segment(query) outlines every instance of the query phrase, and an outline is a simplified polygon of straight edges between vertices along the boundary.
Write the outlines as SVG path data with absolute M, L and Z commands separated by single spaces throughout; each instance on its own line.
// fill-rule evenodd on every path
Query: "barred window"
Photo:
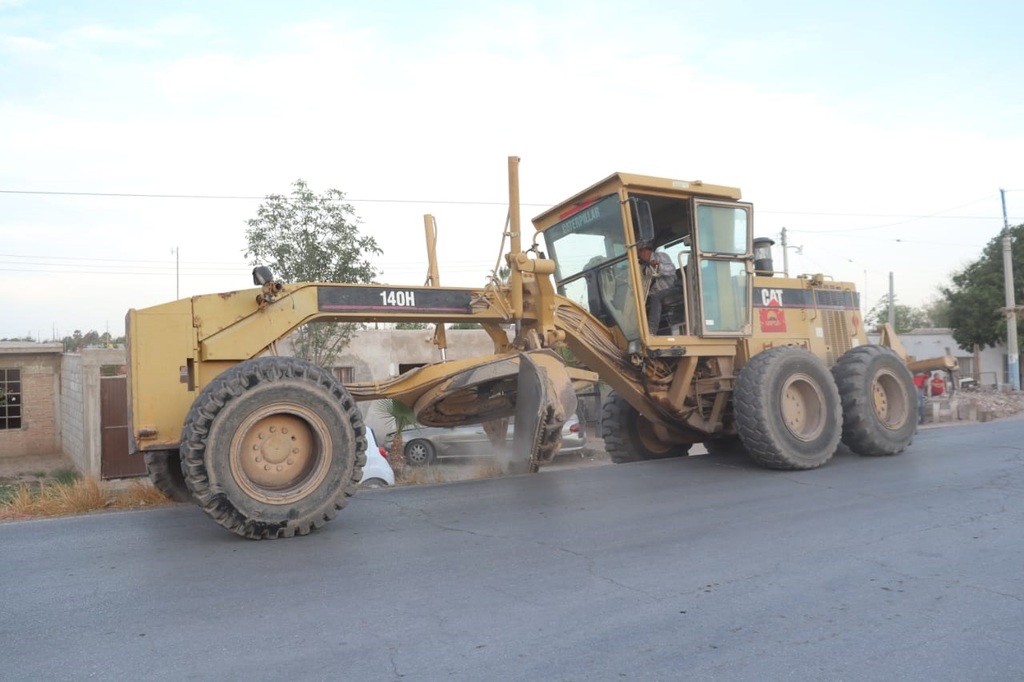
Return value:
M 350 383 L 354 383 L 354 367 L 347 366 L 349 367 L 335 367 L 334 370 L 335 375 L 341 383 L 345 384 Z
M 0 368 L 0 430 L 20 429 L 22 421 L 22 395 L 20 369 L 6 368 Z

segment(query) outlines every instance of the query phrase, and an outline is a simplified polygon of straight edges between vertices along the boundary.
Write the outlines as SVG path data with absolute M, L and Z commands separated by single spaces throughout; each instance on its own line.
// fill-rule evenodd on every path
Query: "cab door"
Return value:
M 728 337 L 749 336 L 752 329 L 752 287 L 753 267 L 752 246 L 753 218 L 752 205 L 743 203 L 703 201 L 694 199 L 692 207 L 696 225 L 694 244 L 696 268 L 689 276 L 695 280 L 698 297 L 697 325 L 701 336 L 719 336 Z

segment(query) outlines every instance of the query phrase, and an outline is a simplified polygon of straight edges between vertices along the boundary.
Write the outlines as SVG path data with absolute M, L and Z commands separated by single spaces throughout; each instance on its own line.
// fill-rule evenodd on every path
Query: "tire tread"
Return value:
M 856 347 L 844 354 L 832 369 L 833 374 L 840 393 L 843 411 L 842 442 L 853 451 L 863 456 L 889 456 L 901 453 L 912 439 L 913 431 L 906 423 L 895 433 L 888 433 L 875 414 L 870 390 L 872 366 L 888 364 L 892 369 L 905 366 L 899 356 L 891 349 L 875 344 Z M 904 406 L 909 423 L 917 420 L 916 406 L 909 403 L 912 396 L 916 401 L 916 390 L 910 391 L 914 384 L 907 369 L 904 381 L 908 403 Z
M 145 462 L 148 476 L 154 487 L 171 500 L 177 502 L 188 502 L 193 499 L 182 472 L 180 453 L 176 450 L 161 450 L 144 453 Z
M 356 491 L 366 460 L 366 439 L 364 422 L 355 402 L 341 384 L 325 370 L 311 363 L 295 358 L 267 356 L 243 362 L 223 372 L 202 390 L 190 409 L 185 421 L 180 451 L 184 478 L 192 497 L 206 513 L 224 528 L 249 539 L 271 539 L 305 535 L 332 519 Z M 206 460 L 206 441 L 214 420 L 224 407 L 254 386 L 292 378 L 307 380 L 328 391 L 339 402 L 355 433 L 356 455 L 352 475 L 337 492 L 328 511 L 276 524 L 248 518 L 229 501 L 224 492 L 211 485 Z
M 737 381 L 734 397 L 737 430 L 743 446 L 754 460 L 764 467 L 782 470 L 797 470 L 818 468 L 828 462 L 834 453 L 841 435 L 838 391 L 827 369 L 816 356 L 805 350 L 792 346 L 781 346 L 766 350 L 755 355 L 743 366 Z M 780 407 L 772 404 L 772 396 L 768 395 L 772 375 L 776 372 L 780 363 L 786 362 L 787 355 L 796 358 L 799 353 L 801 358 L 819 366 L 827 380 L 827 385 L 820 387 L 831 396 L 837 412 L 828 418 L 833 422 L 833 432 L 827 435 L 823 454 L 812 458 L 796 456 L 790 451 L 786 443 L 777 441 L 773 436 L 772 422 L 779 417 L 774 411 Z

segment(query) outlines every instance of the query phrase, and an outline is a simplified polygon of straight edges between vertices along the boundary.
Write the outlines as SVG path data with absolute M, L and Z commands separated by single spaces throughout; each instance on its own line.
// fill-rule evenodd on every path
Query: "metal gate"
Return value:
M 106 479 L 139 476 L 147 474 L 144 459 L 141 455 L 129 456 L 127 389 L 127 380 L 125 376 L 114 376 L 100 378 L 101 444 L 101 478 Z

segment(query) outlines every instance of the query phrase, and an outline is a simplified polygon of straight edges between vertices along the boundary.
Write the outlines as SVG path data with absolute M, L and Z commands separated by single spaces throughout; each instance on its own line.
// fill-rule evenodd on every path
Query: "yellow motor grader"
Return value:
M 608 385 L 599 427 L 610 457 L 617 463 L 684 455 L 697 442 L 713 452 L 739 448 L 764 467 L 807 470 L 827 463 L 841 441 L 861 455 L 894 455 L 910 444 L 916 426 L 916 391 L 903 359 L 888 347 L 868 344 L 854 286 L 819 275 L 788 278 L 773 272 L 769 240 L 753 239 L 753 208 L 734 187 L 622 173 L 613 174 L 536 217 L 533 242 L 525 249 L 521 237 L 517 158 L 509 157 L 508 282 L 494 278 L 482 288 L 278 282 L 265 266 L 254 269 L 255 289 L 197 296 L 127 313 L 132 451 L 144 453 L 153 483 L 172 497 L 192 500 L 223 527 L 254 540 L 306 534 L 331 519 L 355 491 L 365 459 L 365 427 L 355 402 L 390 397 L 412 407 L 419 422 L 433 427 L 482 422 L 496 442 L 504 442 L 508 419 L 514 417 L 512 470 L 534 472 L 557 454 L 563 422 L 576 411 L 576 390 L 597 379 Z M 435 324 L 440 361 L 373 382 L 342 384 L 329 372 L 309 362 L 276 354 L 276 343 L 307 322 L 325 320 L 352 322 L 426 322 Z M 447 361 L 444 323 L 478 321 L 494 342 L 491 356 Z M 425 217 L 429 282 L 438 283 L 432 218 Z M 650 292 L 654 278 L 668 278 L 669 286 Z

